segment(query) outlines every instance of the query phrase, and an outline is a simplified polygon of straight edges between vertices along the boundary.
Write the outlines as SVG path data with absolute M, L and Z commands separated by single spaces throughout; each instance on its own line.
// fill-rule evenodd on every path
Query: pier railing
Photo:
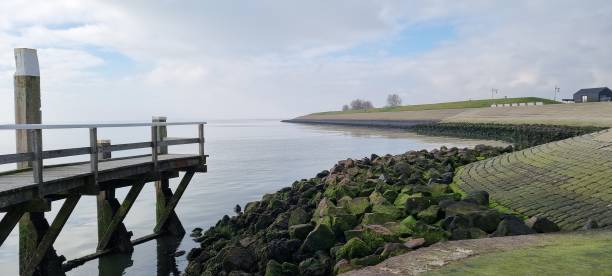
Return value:
M 32 169 L 34 183 L 40 185 L 44 182 L 43 175 L 43 160 L 48 159 L 67 157 L 82 155 L 90 155 L 90 162 L 91 172 L 95 177 L 98 172 L 98 164 L 105 161 L 100 159 L 99 156 L 110 152 L 149 148 L 151 149 L 151 158 L 154 168 L 157 168 L 158 156 L 167 152 L 168 146 L 182 145 L 187 144 L 199 144 L 198 155 L 203 159 L 205 158 L 204 143 L 205 143 L 204 132 L 204 126 L 207 122 L 173 122 L 169 123 L 161 122 L 153 122 L 151 123 L 120 123 L 98 124 L 20 124 L 0 125 L 0 130 L 6 130 L 27 131 L 27 135 L 30 146 L 30 151 L 20 153 L 0 155 L 0 165 L 17 163 L 28 162 L 27 166 Z M 80 147 L 51 150 L 43 150 L 42 131 L 51 129 L 89 129 L 89 147 Z M 99 147 L 98 142 L 97 130 L 100 128 L 127 128 L 130 127 L 151 127 L 151 140 L 143 142 L 117 144 Z M 175 138 L 159 137 L 160 129 L 169 126 L 183 126 L 186 125 L 198 125 L 197 137 L 193 138 Z

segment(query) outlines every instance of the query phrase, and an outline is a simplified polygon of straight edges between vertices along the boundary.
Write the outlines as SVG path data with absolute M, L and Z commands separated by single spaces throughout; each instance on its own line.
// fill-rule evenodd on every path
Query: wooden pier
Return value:
M 0 130 L 27 130 L 32 146 L 32 152 L 0 155 L 0 164 L 27 162 L 31 164 L 31 168 L 21 169 L 0 173 L 0 211 L 6 213 L 0 224 L 0 247 L 17 223 L 25 217 L 31 222 L 31 226 L 20 225 L 20 234 L 31 238 L 28 243 L 20 245 L 20 266 L 22 275 L 40 274 L 45 275 L 61 266 L 63 260 L 54 255 L 53 244 L 76 205 L 85 196 L 96 196 L 98 203 L 98 221 L 99 225 L 97 255 L 114 251 L 131 252 L 133 242 L 142 242 L 142 239 L 130 240 L 129 234 L 122 222 L 144 186 L 147 182 L 156 182 L 157 200 L 157 221 L 152 234 L 143 238 L 150 239 L 162 233 L 184 234 L 174 210 L 195 172 L 206 172 L 206 156 L 204 152 L 204 122 L 189 122 L 175 123 L 154 122 L 135 124 L 54 125 L 25 124 L 21 125 L 0 125 Z M 89 134 L 89 147 L 70 148 L 54 150 L 43 150 L 42 132 L 48 129 L 87 129 Z M 101 128 L 126 128 L 128 127 L 147 127 L 151 129 L 151 139 L 144 142 L 121 144 L 98 143 L 97 130 Z M 193 138 L 168 138 L 159 135 L 167 133 L 166 126 L 191 125 L 198 126 Z M 43 166 L 43 160 L 89 154 L 90 161 L 48 166 Z M 191 154 L 176 154 L 168 153 L 168 146 L 198 144 L 198 152 Z M 51 209 L 51 201 L 65 200 L 57 216 L 49 226 L 43 214 Z M 108 158 L 112 152 L 138 149 L 149 148 L 150 154 L 117 158 Z M 131 187 L 123 203 L 119 204 L 114 195 L 116 189 L 122 187 Z M 168 179 L 179 177 L 179 172 L 185 172 L 175 192 L 169 191 Z
M 16 68 L 14 79 L 15 89 L 15 125 L 0 125 L 0 131 L 14 131 L 16 135 L 16 153 L 0 155 L 0 165 L 15 164 L 18 169 L 0 173 L 0 212 L 5 213 L 0 222 L 0 247 L 15 227 L 19 223 L 19 275 L 64 275 L 66 271 L 87 261 L 111 252 L 132 253 L 134 245 L 148 241 L 164 234 L 182 236 L 185 232 L 174 210 L 195 173 L 207 171 L 206 163 L 204 131 L 205 122 L 185 122 L 167 123 L 165 117 L 154 117 L 151 123 L 50 125 L 42 123 L 40 79 L 36 49 L 17 48 L 15 52 Z M 89 195 L 97 201 L 98 243 L 94 253 L 68 262 L 52 246 L 77 204 Z M 123 222 L 144 186 L 153 181 L 156 189 L 156 209 L 156 223 L 150 235 L 134 239 Z M 47 150 L 43 146 L 43 131 L 58 129 L 83 129 L 88 146 Z M 150 136 L 142 137 L 137 143 L 112 144 L 110 140 L 98 139 L 98 128 L 150 128 Z M 194 126 L 193 138 L 168 138 L 167 126 Z M 77 156 L 88 155 L 88 161 L 53 165 L 45 165 L 44 160 Z M 169 146 L 197 144 L 199 149 L 192 154 L 174 154 L 169 152 Z M 53 221 L 49 224 L 44 213 L 51 211 L 51 202 L 63 199 L 63 204 Z M 149 154 L 112 158 L 112 152 L 148 149 Z M 129 186 L 129 191 L 122 203 L 115 196 L 115 189 Z M 172 191 L 169 186 L 169 179 L 178 177 L 183 174 L 177 189 Z

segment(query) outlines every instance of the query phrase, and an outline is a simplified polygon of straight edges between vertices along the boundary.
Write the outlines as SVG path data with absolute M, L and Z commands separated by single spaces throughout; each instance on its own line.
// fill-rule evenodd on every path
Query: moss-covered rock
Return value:
M 412 216 L 407 216 L 407 217 L 403 219 L 400 223 L 400 227 L 399 230 L 400 234 L 412 234 L 414 231 L 414 229 L 413 229 L 417 222 L 417 220 Z
M 381 225 L 387 222 L 390 222 L 394 220 L 394 217 L 390 215 L 382 213 L 365 213 L 362 220 L 361 224 L 364 225 L 371 225 L 375 224 L 377 225 Z
M 369 247 L 364 241 L 359 238 L 352 238 L 345 244 L 336 252 L 336 259 L 350 259 L 362 257 L 369 255 L 373 252 Z
M 370 209 L 370 202 L 368 198 L 366 197 L 359 197 L 353 198 L 345 197 L 339 201 L 339 206 L 344 208 L 350 213 L 354 215 L 360 215 L 365 213 L 369 211 Z
M 404 192 L 399 193 L 393 203 L 397 208 L 401 209 L 405 208 L 406 201 L 411 197 L 411 194 L 408 193 L 403 191 Z
M 432 224 L 439 220 L 441 217 L 442 212 L 441 211 L 440 207 L 437 205 L 431 205 L 426 209 L 418 213 L 418 218 L 424 222 L 428 224 Z
M 351 264 L 358 266 L 372 266 L 377 264 L 383 261 L 385 259 L 381 256 L 377 255 L 370 255 L 368 256 L 351 260 Z
M 449 185 L 446 184 L 434 183 L 430 185 L 431 193 L 433 197 L 436 197 L 447 193 L 451 191 L 450 190 Z
M 372 208 L 372 212 L 375 213 L 383 214 L 387 215 L 393 219 L 397 219 L 403 216 L 403 211 L 397 208 L 394 205 L 386 203 L 388 204 L 383 204 L 373 205 Z
M 288 226 L 291 226 L 300 224 L 304 224 L 308 222 L 311 219 L 308 213 L 302 208 L 297 208 L 293 210 L 292 210 L 289 217 L 288 222 Z
M 299 225 L 294 225 L 289 227 L 289 234 L 292 239 L 295 239 L 304 240 L 307 236 L 314 228 L 314 226 L 310 224 L 297 224 Z
M 375 205 L 386 204 L 387 202 L 386 198 L 378 191 L 373 191 L 369 196 L 369 200 L 372 205 Z
M 387 190 L 383 193 L 383 197 L 389 202 L 394 202 L 396 198 L 398 195 L 398 193 L 394 190 L 388 189 L 390 190 Z
M 324 224 L 319 224 L 308 234 L 302 245 L 301 250 L 308 252 L 314 252 L 320 250 L 328 250 L 333 247 L 336 242 L 335 234 L 329 226 Z

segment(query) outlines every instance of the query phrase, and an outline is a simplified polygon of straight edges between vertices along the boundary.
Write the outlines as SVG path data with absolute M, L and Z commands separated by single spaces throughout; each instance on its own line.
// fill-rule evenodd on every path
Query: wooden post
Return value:
M 179 236 L 185 235 L 185 231 L 177 215 L 173 210 L 167 215 L 167 218 L 163 218 L 166 212 L 168 204 L 173 195 L 173 193 L 169 187 L 169 178 L 162 178 L 161 180 L 155 182 L 156 194 L 156 225 L 162 225 L 154 232 L 159 233 L 167 232 Z M 167 126 L 159 126 L 157 129 L 157 141 L 164 141 L 167 137 Z M 152 117 L 152 123 L 167 123 L 167 118 L 165 117 Z M 168 146 L 162 146 L 158 148 L 160 154 L 168 154 Z M 165 223 L 160 224 L 161 220 L 165 220 Z
M 14 92 L 15 124 L 42 124 L 41 105 L 40 76 L 36 49 L 31 49 L 19 48 L 14 50 L 16 65 L 16 71 L 14 77 Z M 27 266 L 28 258 L 36 253 L 39 243 L 49 228 L 49 224 L 44 216 L 44 212 L 25 212 L 19 222 L 19 247 L 20 273 L 24 273 Z M 43 275 L 62 275 L 61 264 L 62 258 L 58 257 L 52 246 L 47 251 L 42 261 L 38 264 L 39 272 L 44 273 Z M 16 130 L 16 153 L 33 152 L 33 146 L 32 142 L 34 137 L 30 138 L 27 130 Z M 20 169 L 31 167 L 31 162 L 21 162 L 17 164 L 17 168 Z
M 41 105 L 40 76 L 36 49 L 18 48 L 14 50 L 16 65 L 16 71 L 14 77 L 14 92 L 15 124 L 42 124 Z M 24 153 L 32 151 L 32 147 L 29 142 L 27 130 L 16 130 L 16 145 L 17 153 Z M 21 162 L 17 164 L 18 169 L 26 168 L 30 167 L 28 162 Z
M 205 143 L 204 128 L 204 124 L 200 124 L 198 125 L 199 149 L 199 154 L 203 162 L 205 159 L 205 147 L 204 149 Z
M 115 195 L 115 189 L 110 188 L 110 189 L 100 191 L 97 196 L 97 209 L 98 231 L 98 243 L 102 240 L 112 221 L 114 216 L 116 215 L 121 205 Z M 105 248 L 99 249 L 97 250 L 103 250 L 110 247 L 118 252 L 127 253 L 133 252 L 133 246 L 130 241 L 132 233 L 128 231 L 124 224 L 121 222 L 116 228 Z M 104 149 L 108 149 L 111 145 L 111 140 L 98 140 L 97 143 L 98 152 L 97 156 L 99 160 L 103 160 L 112 158 L 112 152 L 105 152 Z

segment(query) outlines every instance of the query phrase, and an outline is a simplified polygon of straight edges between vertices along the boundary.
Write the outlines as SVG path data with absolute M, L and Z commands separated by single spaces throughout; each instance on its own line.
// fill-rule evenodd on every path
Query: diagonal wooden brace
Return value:
M 81 197 L 81 195 L 72 195 L 66 199 L 57 215 L 38 245 L 36 250 L 33 255 L 28 258 L 27 264 L 25 270 L 20 274 L 29 276 L 33 274 L 57 238 Z
M 117 228 L 123 221 L 126 216 L 133 205 L 135 201 L 145 184 L 144 182 L 140 182 L 133 185 L 129 191 L 126 197 L 114 216 L 104 234 L 99 241 L 97 248 L 97 250 L 102 250 L 106 249 L 110 241 L 113 234 Z
M 154 233 L 161 233 L 165 225 L 169 218 L 174 212 L 174 210 L 187 187 L 196 172 L 188 171 L 183 177 L 177 188 L 175 192 L 164 208 L 163 212 L 160 216 L 154 229 Z
M 0 247 L 6 239 L 19 221 L 22 216 L 25 212 L 25 209 L 17 207 L 9 209 L 3 218 L 0 222 Z

